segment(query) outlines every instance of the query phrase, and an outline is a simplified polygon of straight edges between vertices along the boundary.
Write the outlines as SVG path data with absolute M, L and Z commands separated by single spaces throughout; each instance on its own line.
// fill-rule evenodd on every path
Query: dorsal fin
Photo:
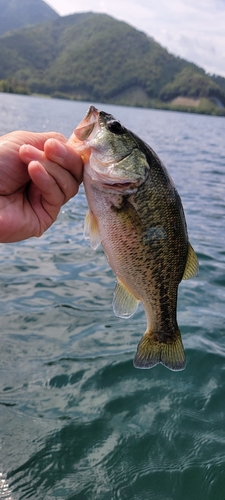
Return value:
M 183 278 L 181 279 L 185 280 L 189 279 L 197 275 L 199 269 L 199 265 L 197 256 L 193 248 L 189 242 L 188 247 L 188 253 L 185 270 L 184 271 Z

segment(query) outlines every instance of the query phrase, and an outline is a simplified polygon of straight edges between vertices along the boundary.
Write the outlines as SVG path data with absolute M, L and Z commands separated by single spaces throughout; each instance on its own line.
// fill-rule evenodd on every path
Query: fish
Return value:
M 181 335 L 177 321 L 177 305 L 178 287 L 181 281 L 195 276 L 198 271 L 198 258 L 189 241 L 185 216 L 180 196 L 165 166 L 153 149 L 109 113 L 99 110 L 94 106 L 90 106 L 84 118 L 75 129 L 69 141 L 71 145 L 82 157 L 84 164 L 83 182 L 89 209 L 85 219 L 84 230 L 84 237 L 90 240 L 91 247 L 95 250 L 101 244 L 109 264 L 116 275 L 116 284 L 113 296 L 113 311 L 119 318 L 130 318 L 136 311 L 139 303 L 142 303 L 146 316 L 147 328 L 138 345 L 133 363 L 136 368 L 146 369 L 151 368 L 160 363 L 175 372 L 185 369 L 186 361 Z

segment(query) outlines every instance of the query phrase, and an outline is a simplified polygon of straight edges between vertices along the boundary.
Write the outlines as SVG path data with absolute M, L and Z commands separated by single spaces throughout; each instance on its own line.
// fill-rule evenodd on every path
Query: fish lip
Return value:
M 75 129 L 74 132 L 75 137 L 80 141 L 83 141 L 87 139 L 91 134 L 95 126 L 98 121 L 99 113 L 98 109 L 93 106 L 90 106 L 84 118 L 78 125 Z
M 130 194 L 137 191 L 138 187 L 140 186 L 135 183 L 127 182 L 121 182 L 119 183 L 110 183 L 112 184 L 106 183 L 102 183 L 102 186 L 109 191 L 116 192 L 125 192 Z
M 101 180 L 101 183 L 104 188 L 108 190 L 112 190 L 114 192 L 122 192 L 131 193 L 136 192 L 140 185 L 144 183 L 144 179 L 138 180 L 125 179 L 121 179 L 115 180 L 117 179 L 108 178 L 106 183 L 104 180 Z
M 84 177 L 90 177 L 92 183 L 102 187 L 105 190 L 109 191 L 118 192 L 127 191 L 132 192 L 136 191 L 141 184 L 146 181 L 143 179 L 132 179 L 127 177 L 121 178 L 110 175 L 109 171 L 106 172 L 107 166 L 102 164 L 103 169 L 98 171 L 94 170 L 90 171 L 89 169 L 84 169 Z
M 127 188 L 131 188 L 132 190 L 136 190 L 146 179 L 135 179 L 127 177 L 117 177 L 113 174 L 113 170 L 112 164 L 107 164 L 102 162 L 98 162 L 98 169 L 99 170 L 95 169 L 95 175 L 91 178 L 94 180 L 96 174 L 98 178 L 98 182 L 103 186 L 108 189 L 118 190 L 121 191 Z M 124 159 L 122 157 L 121 161 Z
M 115 164 L 111 163 L 105 163 L 98 159 L 97 168 L 92 168 L 92 174 L 89 170 L 89 174 L 93 181 L 99 183 L 103 187 L 108 190 L 110 189 L 114 191 L 119 191 L 117 192 L 126 191 L 133 192 L 137 190 L 146 180 L 147 176 L 145 177 L 133 178 L 126 176 L 117 177 L 115 174 L 113 175 Z M 122 157 L 116 163 L 117 166 L 125 159 L 130 157 L 131 153 Z
M 100 182 L 103 187 L 108 190 L 110 190 L 115 193 L 116 192 L 120 193 L 123 192 L 127 194 L 129 194 L 136 193 L 139 188 L 143 185 L 144 185 L 148 178 L 149 173 L 147 173 L 145 178 L 134 179 L 124 178 L 117 179 L 112 177 L 108 177 L 107 180 L 103 178 L 101 178 Z
M 87 139 L 91 134 L 94 128 L 95 124 L 95 123 L 89 123 L 82 126 L 78 126 L 74 131 L 74 134 L 76 138 L 80 141 L 83 141 Z
M 94 115 L 94 116 L 98 117 L 99 113 L 99 110 L 93 105 L 91 105 L 88 110 L 86 114 L 84 119 L 88 119 L 89 117 Z
M 121 186 L 121 188 L 127 185 L 129 186 L 133 185 L 131 186 L 137 185 L 137 182 L 135 182 L 128 180 L 113 181 L 112 179 L 111 183 L 109 179 L 109 182 L 105 183 L 104 182 L 102 183 L 106 186 L 113 187 L 117 187 Z
M 145 180 L 139 179 L 133 179 L 125 177 L 123 178 L 117 178 L 114 176 L 110 175 L 110 173 L 105 169 L 107 169 L 107 165 L 100 165 L 102 166 L 104 170 L 94 170 L 94 172 L 89 172 L 85 169 L 86 174 L 91 177 L 92 181 L 94 181 L 98 183 L 107 188 L 111 188 L 110 187 L 115 189 L 120 187 L 120 189 L 124 189 L 125 186 L 139 186 Z

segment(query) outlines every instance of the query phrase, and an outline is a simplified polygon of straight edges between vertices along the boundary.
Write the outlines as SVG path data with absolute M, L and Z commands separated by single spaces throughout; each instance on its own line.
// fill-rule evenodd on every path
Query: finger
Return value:
M 24 162 L 28 164 L 28 171 L 30 176 L 33 181 L 39 188 L 42 191 L 43 195 L 50 204 L 58 205 L 60 199 L 61 206 L 77 193 L 82 176 L 82 168 L 83 166 L 81 158 L 70 148 L 68 148 L 60 142 L 53 139 L 50 139 L 45 151 L 50 155 L 47 159 L 45 152 L 44 152 L 30 145 L 25 145 L 20 148 L 20 155 Z M 63 195 L 63 199 L 57 188 L 59 187 Z M 45 175 L 43 168 L 44 168 L 49 175 Z M 76 172 L 76 178 L 74 175 Z
M 44 161 L 46 157 L 45 158 L 45 153 L 39 149 L 29 144 L 25 144 L 21 146 L 19 151 L 20 157 L 24 163 L 28 164 L 32 161 L 35 160 Z
M 40 162 L 34 160 L 28 164 L 28 168 L 29 174 L 32 181 L 30 184 L 27 195 L 30 204 L 37 217 L 40 222 L 40 225 L 43 229 L 40 234 L 48 228 L 55 220 L 65 199 L 64 195 L 60 188 L 53 178 L 46 170 Z
M 48 158 L 60 165 L 65 169 L 69 171 L 75 178 L 79 184 L 82 182 L 83 172 L 83 163 L 81 158 L 79 154 L 70 146 L 55 139 L 50 139 L 45 142 L 44 149 L 47 158 Z
M 31 182 L 27 191 L 27 199 L 32 210 L 33 214 L 35 214 L 37 223 L 33 235 L 38 237 L 42 235 L 55 221 L 57 217 L 61 207 L 61 203 L 60 202 L 56 205 L 48 202 L 48 192 L 51 186 L 51 182 L 49 182 L 48 175 L 44 168 L 39 163 L 34 161 L 30 165 L 33 169 L 34 173 L 34 177 L 37 183 Z M 61 192 L 59 189 L 59 202 L 60 200 Z M 36 176 L 35 172 L 39 171 Z M 41 188 L 39 190 L 38 184 Z
M 71 175 L 71 174 L 52 162 L 45 162 L 31 161 L 28 166 L 28 171 L 31 179 L 36 186 L 40 191 L 43 199 L 46 205 L 54 206 L 58 207 L 58 211 L 63 204 L 67 202 L 71 197 L 77 194 L 79 186 L 77 182 Z
M 28 166 L 28 172 L 30 176 L 33 181 L 43 192 L 43 196 L 47 196 L 49 203 L 54 204 L 58 204 L 60 199 L 61 205 L 67 202 L 71 198 L 77 194 L 79 187 L 78 183 L 71 173 L 59 165 L 47 159 L 45 159 L 40 162 L 33 163 L 34 161 L 30 162 Z M 47 175 L 44 174 L 43 167 L 45 171 Z M 60 188 L 61 194 L 58 193 Z
M 55 138 L 62 143 L 66 143 L 66 138 L 61 134 L 55 132 L 41 133 L 37 133 L 18 131 L 15 135 L 15 139 L 18 143 L 18 146 L 14 146 L 19 148 L 18 149 L 19 154 L 20 158 L 24 163 L 28 165 L 28 163 L 34 159 L 41 160 L 42 158 L 38 153 L 38 151 L 44 152 L 44 145 L 47 140 L 54 137 Z
M 19 146 L 23 147 L 22 145 L 30 144 L 31 145 L 41 150 L 45 149 L 44 148 L 44 145 L 47 140 L 51 138 L 54 138 L 59 141 L 63 143 L 66 143 L 67 139 L 61 134 L 57 132 L 48 132 L 40 133 L 20 131 L 16 131 L 11 133 L 11 141 L 13 137 L 14 138 L 14 142 L 17 142 Z

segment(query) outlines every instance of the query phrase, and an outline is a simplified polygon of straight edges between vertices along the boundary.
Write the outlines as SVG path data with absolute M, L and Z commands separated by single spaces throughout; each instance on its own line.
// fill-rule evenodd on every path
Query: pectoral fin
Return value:
M 113 304 L 113 309 L 114 313 L 117 317 L 124 318 L 128 318 L 132 316 L 135 312 L 137 309 L 139 302 L 130 292 L 123 284 L 120 280 L 118 280 L 114 291 Z
M 99 234 L 98 225 L 96 220 L 93 214 L 89 209 L 88 211 L 85 218 L 84 227 L 84 238 L 86 239 L 90 239 L 90 244 L 93 250 L 96 250 L 101 243 L 100 235 Z
M 197 275 L 199 269 L 199 265 L 197 256 L 193 248 L 189 242 L 188 249 L 188 253 L 186 265 L 182 280 L 186 280 L 189 279 Z

